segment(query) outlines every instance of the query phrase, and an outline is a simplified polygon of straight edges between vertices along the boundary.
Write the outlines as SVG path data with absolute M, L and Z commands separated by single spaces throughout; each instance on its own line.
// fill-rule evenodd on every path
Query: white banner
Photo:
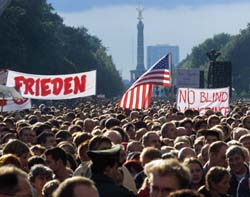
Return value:
M 199 111 L 201 115 L 205 113 L 207 109 L 211 109 L 215 112 L 220 111 L 223 115 L 227 115 L 229 112 L 229 87 L 225 88 L 211 89 L 205 89 L 185 88 L 179 88 L 178 90 L 177 103 L 177 109 L 182 112 L 183 112 L 187 109 L 194 109 Z
M 93 71 L 82 73 L 63 75 L 36 75 L 17 72 L 13 71 L 9 71 L 7 81 L 8 86 L 12 86 L 19 88 L 21 93 L 23 97 L 27 98 L 40 99 L 54 100 L 67 99 L 82 97 L 90 96 L 96 94 L 96 71 Z

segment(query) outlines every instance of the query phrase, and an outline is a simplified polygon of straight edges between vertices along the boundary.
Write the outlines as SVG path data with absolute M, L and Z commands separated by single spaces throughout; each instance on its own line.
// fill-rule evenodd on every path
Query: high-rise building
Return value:
M 162 44 L 163 45 L 158 45 L 148 46 L 147 49 L 147 68 L 149 68 L 158 60 L 165 55 L 170 52 L 172 53 L 172 62 L 175 67 L 179 62 L 179 48 L 178 46 L 174 46 Z
M 145 72 L 144 59 L 144 35 L 143 31 L 144 29 L 144 25 L 142 21 L 143 18 L 142 15 L 143 8 L 139 8 L 141 7 L 137 8 L 138 12 L 138 16 L 137 33 L 137 65 L 135 70 L 130 70 L 131 78 L 131 80 L 129 81 L 133 82 Z

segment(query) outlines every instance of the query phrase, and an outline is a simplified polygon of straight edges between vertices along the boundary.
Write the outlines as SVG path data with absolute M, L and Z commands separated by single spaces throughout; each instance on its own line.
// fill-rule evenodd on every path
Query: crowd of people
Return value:
M 12 112 L 1 112 L 0 121 L 0 197 L 12 196 L 23 197 L 107 197 L 196 197 L 246 197 L 250 196 L 249 152 L 250 148 L 250 105 L 243 102 L 234 103 L 230 105 L 230 113 L 226 116 L 208 109 L 203 115 L 196 110 L 188 109 L 184 112 L 179 112 L 174 106 L 161 101 L 155 102 L 149 109 L 141 110 L 125 110 L 117 107 L 117 103 L 105 101 L 106 102 L 83 102 L 72 108 L 62 105 L 48 105 L 42 104 L 32 107 L 32 109 Z

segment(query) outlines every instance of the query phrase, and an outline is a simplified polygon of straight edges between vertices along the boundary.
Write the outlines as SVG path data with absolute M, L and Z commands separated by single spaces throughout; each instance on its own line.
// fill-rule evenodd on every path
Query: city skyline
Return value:
M 204 41 L 208 38 L 212 38 L 216 34 L 224 32 L 233 35 L 238 34 L 240 30 L 246 28 L 247 24 L 250 20 L 249 10 L 250 8 L 250 3 L 244 0 L 238 1 L 213 0 L 208 2 L 200 0 L 198 4 L 196 0 L 180 0 L 170 1 L 168 6 L 162 1 L 152 1 L 140 1 L 145 9 L 143 13 L 144 33 L 144 40 L 145 52 L 147 46 L 161 44 L 177 45 L 180 49 L 180 61 L 184 59 L 187 55 L 191 53 L 191 49 Z M 49 0 L 57 13 L 63 18 L 66 25 L 77 27 L 82 26 L 88 29 L 89 33 L 99 38 L 107 49 L 107 53 L 112 56 L 118 71 L 122 72 L 122 77 L 129 80 L 129 70 L 136 68 L 136 55 L 137 31 L 136 27 L 137 23 L 137 13 L 136 8 L 139 2 L 126 1 L 126 5 L 119 0 L 114 3 L 114 1 L 90 1 L 86 1 L 82 8 L 80 1 L 74 0 L 73 6 L 68 6 L 65 0 L 59 1 Z M 78 4 L 77 9 L 73 7 Z M 146 63 L 146 53 L 144 53 Z

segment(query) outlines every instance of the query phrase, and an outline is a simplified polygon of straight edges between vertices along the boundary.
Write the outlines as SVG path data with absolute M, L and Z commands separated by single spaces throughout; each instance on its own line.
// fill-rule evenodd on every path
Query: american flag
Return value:
M 150 105 L 152 94 L 153 89 L 153 85 L 159 85 L 167 87 L 171 85 L 170 69 L 171 63 L 171 54 L 169 53 L 158 61 L 148 70 L 132 84 L 132 85 L 126 92 L 123 96 L 119 103 L 119 107 L 131 109 L 141 109 L 148 108 Z

